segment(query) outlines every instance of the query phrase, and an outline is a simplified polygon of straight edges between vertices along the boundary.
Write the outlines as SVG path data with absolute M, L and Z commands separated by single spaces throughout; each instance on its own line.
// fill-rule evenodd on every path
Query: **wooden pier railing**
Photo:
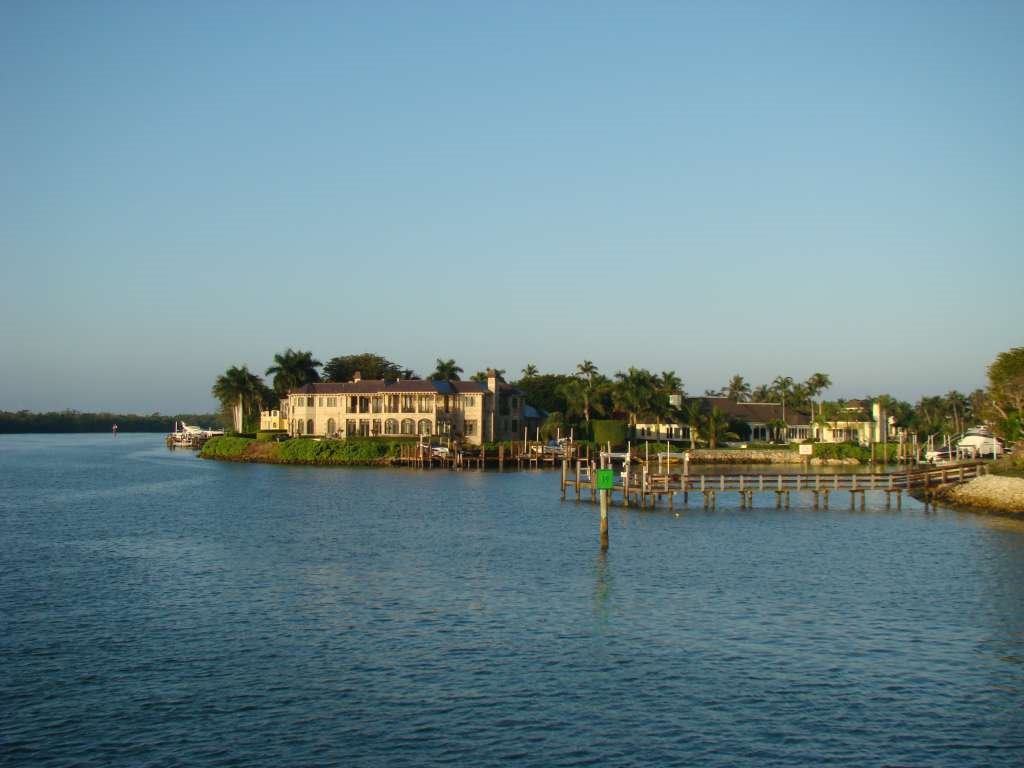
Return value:
M 821 474 L 817 473 L 764 473 L 758 472 L 727 474 L 660 474 L 629 468 L 617 473 L 616 482 L 609 493 L 612 500 L 618 495 L 623 506 L 634 503 L 642 507 L 653 506 L 665 499 L 671 509 L 678 494 L 688 503 L 690 492 L 702 493 L 704 507 L 715 506 L 719 493 L 738 493 L 741 507 L 751 506 L 756 493 L 774 493 L 776 507 L 789 506 L 791 493 L 798 492 L 813 494 L 815 509 L 822 503 L 827 509 L 831 493 L 844 491 L 849 493 L 851 509 L 859 497 L 861 509 L 865 507 L 865 492 L 877 491 L 885 494 L 887 509 L 894 498 L 899 508 L 903 492 L 920 491 L 928 498 L 929 489 L 948 484 L 964 482 L 987 472 L 984 462 L 969 462 L 941 467 L 882 473 Z M 586 491 L 589 501 L 597 503 L 596 468 L 593 462 L 577 460 L 572 472 L 568 461 L 563 462 L 560 486 L 563 501 L 571 488 L 578 502 Z

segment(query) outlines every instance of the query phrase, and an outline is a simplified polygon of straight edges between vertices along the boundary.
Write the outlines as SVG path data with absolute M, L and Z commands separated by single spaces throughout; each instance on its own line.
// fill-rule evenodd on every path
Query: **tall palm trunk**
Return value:
M 234 426 L 237 433 L 241 433 L 243 430 L 243 397 L 240 393 L 238 400 L 238 403 L 233 408 Z

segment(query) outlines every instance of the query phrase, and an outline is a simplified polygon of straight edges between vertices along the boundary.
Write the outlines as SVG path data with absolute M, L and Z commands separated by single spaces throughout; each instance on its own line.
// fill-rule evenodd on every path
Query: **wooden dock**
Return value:
M 738 495 L 741 508 L 752 508 L 756 494 L 774 494 L 775 508 L 789 507 L 792 493 L 812 494 L 814 508 L 829 508 L 831 494 L 848 492 L 851 510 L 859 502 L 860 508 L 865 509 L 867 492 L 884 493 L 886 509 L 895 502 L 897 508 L 901 507 L 903 493 L 915 491 L 930 499 L 930 489 L 947 484 L 964 482 L 988 472 L 983 462 L 966 462 L 940 467 L 895 472 L 838 474 L 749 472 L 733 474 L 650 473 L 645 465 L 638 470 L 628 467 L 617 473 L 614 486 L 608 493 L 613 504 L 617 495 L 622 506 L 655 507 L 663 501 L 673 510 L 678 496 L 688 505 L 690 493 L 700 493 L 704 508 L 714 508 L 720 495 L 733 492 Z M 585 492 L 589 501 L 596 504 L 598 499 L 596 482 L 597 466 L 593 461 L 563 461 L 560 482 L 561 500 L 573 492 L 576 501 L 581 501 Z

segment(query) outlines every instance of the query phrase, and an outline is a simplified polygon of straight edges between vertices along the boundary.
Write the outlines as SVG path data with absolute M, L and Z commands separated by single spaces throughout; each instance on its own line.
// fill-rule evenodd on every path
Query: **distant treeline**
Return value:
M 102 413 L 86 413 L 75 411 L 36 413 L 24 411 L 0 411 L 0 434 L 27 433 L 78 433 L 111 432 L 113 425 L 117 424 L 119 432 L 151 432 L 164 433 L 172 431 L 175 420 L 206 427 L 221 427 L 222 421 L 220 414 L 192 414 L 164 415 L 157 413 L 146 415 Z

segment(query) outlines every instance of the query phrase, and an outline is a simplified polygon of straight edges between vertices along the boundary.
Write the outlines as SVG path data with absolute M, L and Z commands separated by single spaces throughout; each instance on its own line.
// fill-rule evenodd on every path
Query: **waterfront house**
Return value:
M 705 414 L 716 408 L 725 414 L 740 440 L 747 442 L 774 442 L 777 438 L 789 442 L 801 442 L 814 439 L 823 442 L 854 442 L 866 446 L 874 442 L 880 442 L 893 434 L 893 417 L 883 419 L 877 402 L 869 409 L 866 403 L 857 400 L 849 401 L 834 414 L 834 418 L 827 422 L 821 419 L 815 420 L 809 412 L 801 408 L 786 407 L 781 403 L 738 402 L 726 397 L 691 398 L 688 402 L 699 402 L 702 410 Z M 641 439 L 666 439 L 689 440 L 689 426 L 671 421 L 666 423 L 637 423 L 636 436 Z
M 849 400 L 835 410 L 829 419 L 818 419 L 819 423 L 815 425 L 816 435 L 822 442 L 853 442 L 866 446 L 892 438 L 895 431 L 893 417 L 884 415 L 878 402 L 869 405 L 862 400 Z
M 738 402 L 726 397 L 701 397 L 688 399 L 687 403 L 697 402 L 705 415 L 716 408 L 727 417 L 733 430 L 737 433 L 740 440 L 748 442 L 772 442 L 777 436 L 791 442 L 799 442 L 812 437 L 809 415 L 804 411 L 785 407 L 780 403 Z M 671 422 L 659 424 L 637 424 L 637 438 L 689 440 L 690 427 L 681 423 Z
M 261 415 L 261 427 L 275 425 L 292 436 L 312 436 L 342 438 L 361 436 L 390 437 L 413 437 L 436 436 L 457 438 L 467 445 L 479 445 L 483 442 L 520 438 L 526 425 L 527 405 L 522 391 L 500 379 L 493 369 L 487 371 L 487 382 L 410 379 L 406 380 L 381 379 L 365 380 L 357 373 L 349 383 L 317 382 L 292 390 L 282 399 L 278 411 L 264 411 Z

